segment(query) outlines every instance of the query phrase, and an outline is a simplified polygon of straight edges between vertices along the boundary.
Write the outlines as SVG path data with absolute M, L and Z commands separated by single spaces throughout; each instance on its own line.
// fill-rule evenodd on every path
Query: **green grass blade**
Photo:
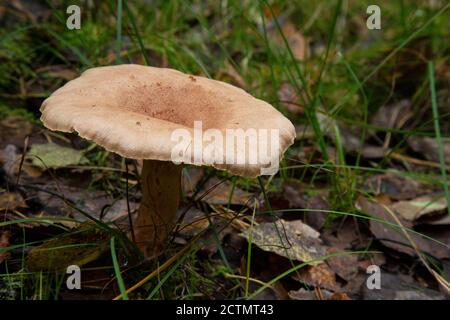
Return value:
M 115 237 L 113 236 L 110 241 L 111 253 L 112 260 L 115 273 L 121 295 L 123 300 L 127 300 L 129 299 L 127 294 L 125 285 L 122 277 L 120 268 L 116 254 L 115 245 Z
M 94 67 L 94 64 L 82 53 L 80 49 L 74 46 L 59 35 L 55 32 L 51 30 L 47 30 L 48 33 L 55 38 L 65 47 L 69 48 L 78 58 L 85 66 L 90 67 Z
M 136 20 L 134 15 L 130 9 L 127 2 L 125 0 L 124 6 L 125 4 L 125 10 L 128 17 L 130 21 L 134 34 L 137 39 L 140 49 L 146 65 L 149 66 L 150 62 L 141 37 L 137 27 Z
M 248 297 L 249 289 L 251 265 L 251 255 L 252 249 L 253 233 L 252 233 L 254 222 L 256 210 L 256 202 L 253 210 L 251 223 L 250 228 L 250 233 L 249 231 L 247 254 L 246 272 L 245 293 L 245 297 Z
M 311 264 L 319 262 L 335 256 L 341 256 L 357 254 L 380 253 L 375 251 L 354 251 L 352 252 L 339 252 L 323 256 L 316 259 L 309 260 L 295 266 L 277 276 L 268 282 L 267 282 L 262 286 L 251 294 L 247 299 L 248 300 L 254 299 L 255 297 L 266 289 L 270 287 L 277 282 L 292 273 L 298 270 Z
M 177 261 L 167 272 L 158 284 L 153 289 L 149 295 L 146 299 L 147 300 L 151 300 L 153 297 L 160 289 L 163 285 L 169 278 L 178 268 L 187 258 L 191 253 L 192 252 L 188 252 L 179 259 Z
M 443 186 L 445 195 L 447 200 L 447 211 L 450 216 L 450 196 L 448 183 L 446 170 L 446 166 L 444 152 L 444 148 L 442 140 L 440 127 L 439 120 L 439 113 L 437 103 L 435 84 L 434 66 L 432 61 L 428 61 L 428 74 L 430 86 L 431 98 L 432 107 L 436 140 L 438 147 L 439 160 L 441 169 L 442 181 Z
M 425 29 L 438 17 L 442 14 L 449 8 L 450 8 L 450 4 L 447 4 L 435 14 L 425 23 L 415 31 L 413 32 L 396 47 L 361 81 L 359 86 L 352 90 L 342 99 L 340 103 L 333 107 L 334 113 L 353 96 L 356 92 L 360 90 L 362 86 L 370 80 L 386 63 L 390 60 L 402 49 L 410 42 L 415 38 Z
M 115 54 L 115 58 L 116 64 L 120 64 L 122 62 L 121 57 L 122 37 L 122 18 L 123 4 L 122 0 L 117 0 L 117 14 L 116 29 L 116 33 Z

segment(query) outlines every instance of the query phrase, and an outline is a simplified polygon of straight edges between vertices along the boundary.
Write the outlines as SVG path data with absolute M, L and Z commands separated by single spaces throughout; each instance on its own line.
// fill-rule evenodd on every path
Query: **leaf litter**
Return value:
M 399 53 L 412 59 L 398 59 L 394 70 L 382 68 L 376 82 L 389 83 L 393 73 L 399 76 L 392 88 L 395 94 L 370 117 L 370 127 L 362 140 L 362 127 L 351 122 L 328 113 L 335 94 L 341 98 L 342 92 L 329 87 L 328 71 L 324 75 L 323 90 L 330 90 L 317 108 L 320 127 L 324 133 L 331 159 L 335 159 L 339 137 L 350 165 L 361 150 L 361 165 L 369 169 L 384 170 L 383 174 L 357 174 L 356 201 L 344 209 L 335 207 L 330 198 L 334 194 L 322 169 L 312 172 L 324 162 L 316 141 L 316 136 L 310 125 L 304 123 L 303 88 L 299 92 L 286 78 L 281 78 L 274 89 L 273 97 L 282 109 L 297 120 L 295 124 L 298 135 L 290 157 L 286 159 L 288 165 L 296 165 L 300 161 L 304 168 L 288 170 L 286 176 L 270 179 L 269 201 L 278 212 L 268 215 L 257 210 L 256 220 L 250 228 L 252 203 L 265 204 L 258 188 L 249 181 L 233 186 L 230 180 L 221 176 L 206 175 L 203 169 L 187 167 L 183 182 L 184 199 L 178 214 L 180 225 L 170 246 L 184 245 L 201 232 L 197 262 L 207 257 L 221 269 L 224 263 L 219 248 L 223 250 L 232 270 L 226 271 L 246 277 L 247 242 L 252 241 L 255 249 L 250 276 L 267 281 L 291 267 L 290 259 L 296 264 L 332 254 L 326 261 L 308 265 L 275 284 L 273 291 L 264 290 L 258 298 L 347 300 L 351 298 L 374 299 L 443 299 L 435 284 L 418 271 L 417 253 L 401 231 L 382 222 L 397 224 L 391 213 L 407 228 L 434 238 L 437 242 L 408 231 L 409 235 L 449 278 L 449 217 L 446 213 L 447 202 L 440 186 L 409 177 L 406 173 L 431 173 L 435 178 L 439 167 L 438 146 L 436 138 L 409 133 L 428 110 L 427 104 L 403 94 L 395 85 L 411 84 L 410 67 L 416 72 L 424 64 L 417 57 L 408 55 L 409 50 L 423 54 L 425 38 Z M 108 248 L 108 235 L 98 230 L 82 230 L 88 219 L 76 209 L 84 210 L 96 218 L 128 232 L 128 204 L 123 194 L 110 194 L 120 187 L 114 180 L 108 192 L 102 191 L 105 174 L 90 174 L 81 178 L 66 167 L 83 165 L 92 162 L 87 160 L 84 147 L 53 143 L 48 134 L 35 134 L 43 129 L 21 117 L 11 116 L 0 120 L 0 161 L 3 169 L 0 199 L 0 212 L 5 220 L 43 218 L 66 227 L 67 234 L 55 232 L 53 225 L 30 222 L 12 225 L 10 230 L 0 230 L 0 249 L 7 248 L 7 253 L 0 251 L 0 267 L 10 253 L 17 261 L 21 258 L 12 248 L 20 235 L 21 227 L 28 226 L 27 235 L 43 245 L 30 244 L 25 247 L 27 267 L 31 270 L 63 269 L 67 263 L 88 264 L 97 261 Z M 300 25 L 294 24 L 289 12 L 283 12 L 280 6 L 272 5 L 273 10 L 296 61 L 307 69 L 325 49 L 325 42 L 310 37 L 312 19 Z M 52 61 L 50 65 L 37 66 L 36 71 L 40 78 L 27 79 L 17 95 L 53 91 L 55 84 L 72 79 L 78 74 L 78 70 Z M 245 89 L 266 88 L 258 81 L 250 80 L 246 73 L 247 66 L 246 57 L 241 61 L 241 52 L 236 51 L 213 76 Z M 272 10 L 264 7 L 270 45 L 283 57 L 287 57 L 285 43 L 274 20 Z M 382 267 L 382 290 L 366 290 L 367 267 L 372 264 Z M 34 24 L 45 18 L 50 11 L 40 8 L 34 12 L 15 5 L 21 13 L 20 21 L 30 19 Z M 334 216 L 334 210 L 367 215 L 376 220 Z M 102 155 L 96 161 L 124 169 L 113 155 Z M 447 111 L 448 89 L 438 91 L 439 107 Z M 129 199 L 131 215 L 136 211 L 139 193 L 134 190 Z M 363 27 L 364 19 L 357 17 L 348 22 L 359 27 L 366 38 L 370 36 Z M 446 136 L 443 141 L 445 163 L 449 164 L 449 142 Z M 443 63 L 436 66 L 438 76 L 445 77 L 448 67 Z M 263 31 L 261 17 L 252 14 L 248 17 Z M 163 66 L 169 66 L 168 58 L 155 55 L 155 59 Z M 57 168 L 59 187 L 48 181 L 55 172 Z M 349 254 L 352 250 L 381 250 L 364 254 Z M 74 62 L 80 59 L 65 48 L 61 48 Z M 182 271 L 197 273 L 200 268 L 188 266 Z M 369 39 L 368 43 L 355 43 L 365 49 L 375 39 Z M 58 217 L 74 219 L 66 222 L 49 219 Z M 442 121 L 443 132 L 448 133 L 448 122 Z M 72 177 L 61 182 L 60 176 L 66 173 Z M 19 168 L 23 153 L 28 156 L 24 164 Z M 86 176 L 93 186 L 80 183 Z M 14 183 L 21 170 L 21 184 Z M 357 98 L 348 104 L 362 105 Z M 113 61 L 115 57 L 110 54 L 104 62 Z M 31 140 L 27 149 L 24 143 L 28 136 Z M 314 79 L 306 79 L 308 85 L 314 85 Z M 33 102 L 28 99 L 29 109 L 34 108 Z M 204 272 L 203 277 L 218 278 Z M 333 169 L 332 174 L 340 175 L 341 171 Z M 69 292 L 62 292 L 61 297 L 69 297 Z M 262 270 L 252 270 L 259 263 Z M 259 287 L 252 282 L 251 291 Z M 87 245 L 74 250 L 79 243 Z M 315 67 L 306 74 L 317 72 Z

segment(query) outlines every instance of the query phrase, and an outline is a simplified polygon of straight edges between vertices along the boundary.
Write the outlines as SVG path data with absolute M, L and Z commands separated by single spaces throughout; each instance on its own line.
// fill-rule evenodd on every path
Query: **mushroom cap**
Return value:
M 194 156 L 185 158 L 180 162 L 201 165 L 207 165 L 239 175 L 253 177 L 261 174 L 261 169 L 268 164 L 258 158 L 257 163 L 249 161 L 235 163 L 199 156 L 199 150 L 195 145 L 195 136 L 199 131 L 194 125 L 194 121 L 201 121 L 201 130 L 215 129 L 226 137 L 228 130 L 255 130 L 259 132 L 278 130 L 279 134 L 278 142 L 273 145 L 280 159 L 287 148 L 294 142 L 295 129 L 291 122 L 272 106 L 264 101 L 257 99 L 241 89 L 223 82 L 186 74 L 172 69 L 150 67 L 133 64 L 92 68 L 86 71 L 79 77 L 65 84 L 44 101 L 40 109 L 42 122 L 48 129 L 66 132 L 77 132 L 81 137 L 94 141 L 107 150 L 128 158 L 173 161 L 173 149 L 180 146 L 180 139 L 174 139 L 173 134 L 177 129 L 189 134 L 194 139 L 188 144 Z M 212 143 L 215 150 L 223 150 L 222 155 L 224 159 L 239 148 L 238 142 L 234 151 L 225 151 L 226 139 L 222 143 L 224 147 L 215 139 L 203 142 L 203 148 Z M 241 146 L 241 152 L 258 152 L 253 144 L 246 138 L 244 151 Z M 268 134 L 270 147 L 272 142 Z

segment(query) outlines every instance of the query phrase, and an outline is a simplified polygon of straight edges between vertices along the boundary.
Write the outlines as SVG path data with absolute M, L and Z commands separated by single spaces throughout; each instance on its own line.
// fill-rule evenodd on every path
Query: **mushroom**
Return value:
M 40 109 L 42 122 L 48 129 L 65 132 L 76 132 L 83 138 L 94 141 L 105 149 L 127 158 L 144 160 L 141 176 L 142 197 L 134 225 L 136 243 L 147 258 L 155 257 L 161 252 L 173 227 L 180 196 L 182 165 L 187 164 L 211 166 L 240 176 L 255 177 L 264 174 L 274 174 L 278 169 L 277 165 L 285 151 L 294 141 L 295 129 L 291 122 L 269 104 L 252 96 L 243 90 L 223 82 L 186 74 L 172 69 L 149 67 L 132 64 L 92 68 L 86 71 L 79 77 L 65 84 L 44 101 Z

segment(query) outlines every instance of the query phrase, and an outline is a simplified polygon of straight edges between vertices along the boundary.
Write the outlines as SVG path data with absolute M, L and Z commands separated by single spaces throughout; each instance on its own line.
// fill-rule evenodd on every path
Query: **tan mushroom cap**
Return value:
M 135 65 L 120 65 L 93 68 L 86 71 L 79 77 L 69 82 L 46 99 L 40 109 L 42 113 L 41 120 L 48 129 L 66 132 L 76 132 L 82 137 L 93 141 L 108 150 L 127 158 L 172 161 L 172 151 L 179 141 L 172 140 L 172 135 L 175 129 L 186 129 L 194 138 L 194 121 L 202 121 L 202 130 L 217 129 L 225 135 L 226 129 L 275 129 L 279 130 L 279 156 L 294 142 L 295 129 L 291 122 L 269 104 L 253 97 L 243 90 L 223 82 L 186 74 L 172 69 L 150 67 Z M 253 177 L 259 175 L 265 163 L 243 163 L 237 164 L 215 163 L 209 159 L 199 162 L 187 160 L 182 162 L 200 165 L 209 165 L 238 175 Z M 250 148 L 246 139 L 246 149 Z

